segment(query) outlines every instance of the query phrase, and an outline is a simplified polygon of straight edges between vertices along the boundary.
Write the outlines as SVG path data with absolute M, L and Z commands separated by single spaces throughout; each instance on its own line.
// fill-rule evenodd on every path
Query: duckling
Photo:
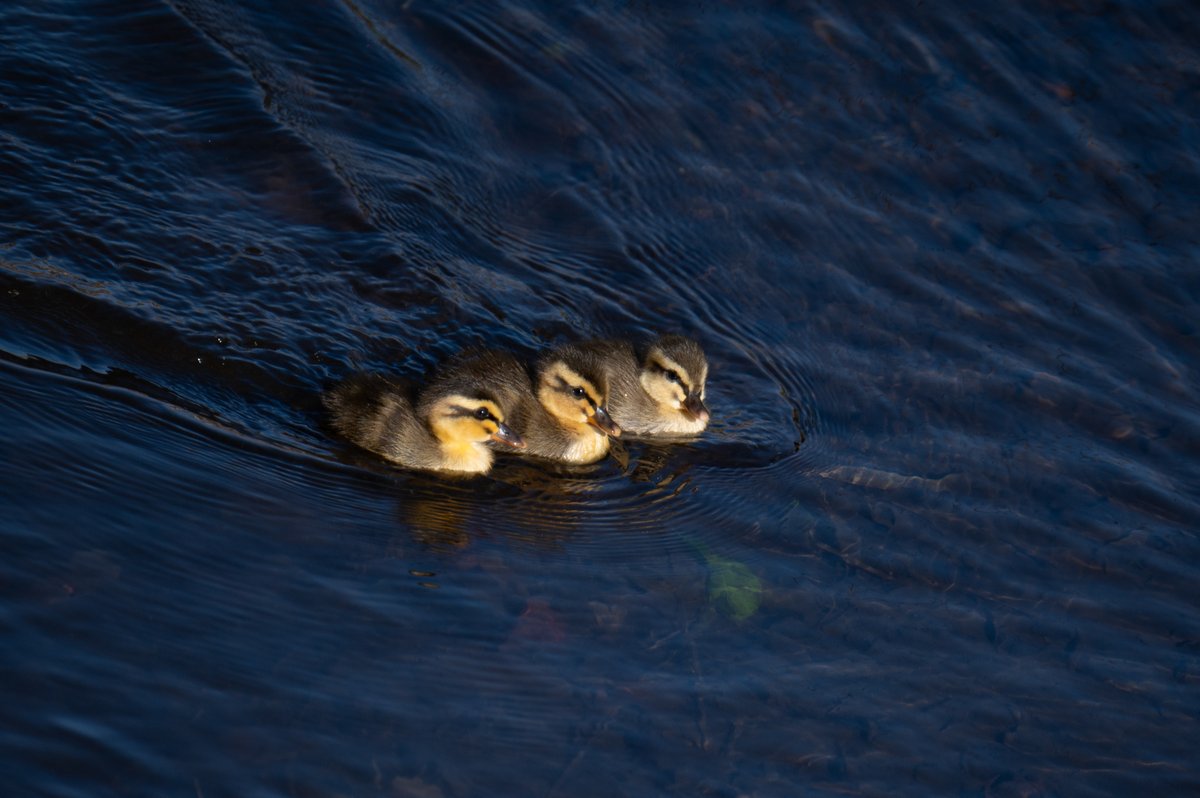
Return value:
M 331 414 L 333 427 L 352 442 L 402 466 L 423 470 L 486 473 L 492 466 L 493 453 L 484 443 L 490 440 L 518 449 L 525 447 L 523 439 L 505 421 L 505 407 L 493 388 L 490 375 L 480 372 L 468 362 L 453 368 L 440 370 L 414 400 L 409 386 L 399 380 L 379 375 L 361 375 L 348 379 L 327 392 L 321 399 Z
M 704 402 L 708 365 L 704 352 L 695 340 L 679 335 L 662 335 L 650 344 L 640 362 L 631 343 L 617 340 L 598 340 L 585 343 L 581 347 L 603 360 L 609 382 L 609 408 L 615 421 L 628 432 L 649 435 L 695 435 L 706 428 L 710 415 Z
M 500 401 L 511 407 L 510 424 L 526 442 L 522 454 L 575 464 L 592 463 L 604 457 L 609 449 L 609 437 L 618 437 L 622 432 L 606 410 L 607 384 L 601 358 L 576 346 L 566 345 L 544 354 L 534 363 L 532 379 L 529 369 L 508 352 L 486 351 L 473 354 L 471 358 L 491 379 Z
M 565 345 L 542 355 L 535 365 L 535 386 L 536 402 L 526 402 L 523 408 L 524 418 L 517 414 L 517 422 L 528 436 L 529 444 L 527 451 L 532 454 L 566 462 L 583 464 L 601 460 L 609 451 L 609 437 L 620 437 L 622 430 L 610 415 L 607 405 L 609 389 L 607 376 L 602 359 L 575 345 Z

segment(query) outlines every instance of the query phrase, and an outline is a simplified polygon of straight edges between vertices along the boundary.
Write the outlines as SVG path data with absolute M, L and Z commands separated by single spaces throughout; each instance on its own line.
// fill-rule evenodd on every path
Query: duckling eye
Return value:
M 475 411 L 474 415 L 477 419 L 482 420 L 486 420 L 490 414 L 487 408 L 481 407 Z
M 576 387 L 571 390 L 572 396 L 577 399 L 582 399 L 585 395 L 585 390 L 581 387 Z
M 680 376 L 676 371 L 672 370 L 668 370 L 665 375 L 667 380 L 674 383 L 680 383 Z

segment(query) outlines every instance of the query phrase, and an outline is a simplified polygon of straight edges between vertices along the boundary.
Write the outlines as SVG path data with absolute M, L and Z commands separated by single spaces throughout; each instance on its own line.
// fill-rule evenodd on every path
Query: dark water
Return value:
M 0 755 L 6 795 L 468 796 L 1183 795 L 1200 791 L 1195 735 L 1200 707 L 1200 377 L 1199 373 L 1200 14 L 1191 3 L 830 3 L 258 2 L 8 2 L 0 11 L 0 669 L 5 673 Z M 627 445 L 616 459 L 570 471 L 508 461 L 487 478 L 449 481 L 397 471 L 326 436 L 314 399 L 323 384 L 360 368 L 415 375 L 447 353 L 478 343 L 527 351 L 577 336 L 693 333 L 710 352 L 713 428 L 692 446 Z

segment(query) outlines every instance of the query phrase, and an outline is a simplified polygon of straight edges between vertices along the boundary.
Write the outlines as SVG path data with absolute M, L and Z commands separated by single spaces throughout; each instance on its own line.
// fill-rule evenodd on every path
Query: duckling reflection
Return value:
M 536 362 L 531 380 L 529 369 L 514 356 L 506 352 L 488 350 L 470 353 L 457 361 L 455 366 L 487 375 L 501 402 L 512 409 L 509 415 L 511 425 L 527 444 L 520 453 L 565 463 L 586 464 L 601 460 L 609 451 L 609 437 L 619 437 L 622 429 L 611 419 L 606 406 L 608 386 L 602 358 L 591 352 L 574 345 L 565 345 L 542 355 Z
M 663 335 L 651 343 L 640 362 L 632 345 L 621 340 L 597 340 L 581 345 L 582 349 L 601 361 L 607 374 L 609 408 L 615 421 L 628 432 L 646 435 L 694 435 L 706 429 L 710 415 L 704 402 L 708 363 L 701 346 L 693 339 L 678 335 Z
M 621 486 L 623 481 L 615 468 L 605 469 L 598 480 L 593 472 L 583 476 L 569 467 L 535 463 L 531 460 L 515 459 L 493 472 L 495 478 L 464 483 L 420 475 L 405 481 L 403 493 L 398 495 L 395 510 L 398 527 L 407 533 L 394 541 L 394 556 L 401 556 L 405 539 L 447 553 L 464 552 L 478 540 L 502 538 L 512 543 L 542 549 L 559 549 L 583 525 L 594 511 L 598 497 Z
M 504 404 L 493 389 L 489 375 L 465 367 L 441 369 L 414 400 L 410 386 L 403 381 L 379 375 L 357 375 L 337 385 L 321 398 L 330 412 L 333 427 L 350 441 L 397 464 L 414 469 L 468 473 L 486 473 L 491 467 L 494 455 L 484 442 L 495 441 L 517 450 L 525 445 L 521 437 L 507 424 Z
M 460 551 L 469 547 L 472 538 L 471 530 L 478 525 L 484 498 L 488 507 L 495 504 L 494 497 L 478 495 L 477 485 L 470 482 L 470 488 L 455 490 L 456 486 L 431 476 L 425 481 L 415 479 L 408 482 L 404 493 L 397 503 L 396 510 L 400 528 L 407 529 L 413 540 L 429 548 L 449 552 Z M 403 547 L 397 540 L 397 546 Z

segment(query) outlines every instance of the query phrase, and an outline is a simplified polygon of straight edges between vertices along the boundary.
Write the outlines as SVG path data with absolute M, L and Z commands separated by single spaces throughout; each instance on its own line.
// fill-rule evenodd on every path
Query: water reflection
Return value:
M 397 484 L 396 515 L 402 529 L 411 530 L 415 540 L 433 548 L 460 549 L 468 547 L 473 537 L 504 538 L 515 544 L 560 549 L 581 532 L 601 535 L 610 530 L 621 534 L 658 533 L 669 523 L 670 506 L 666 504 L 686 489 L 688 463 L 674 463 L 677 470 L 670 470 L 672 446 L 657 446 L 624 466 L 619 455 L 593 466 L 571 466 L 547 462 L 532 462 L 514 457 L 501 457 L 489 477 L 449 478 L 439 475 L 403 474 L 403 483 Z M 649 483 L 644 489 L 632 483 Z

